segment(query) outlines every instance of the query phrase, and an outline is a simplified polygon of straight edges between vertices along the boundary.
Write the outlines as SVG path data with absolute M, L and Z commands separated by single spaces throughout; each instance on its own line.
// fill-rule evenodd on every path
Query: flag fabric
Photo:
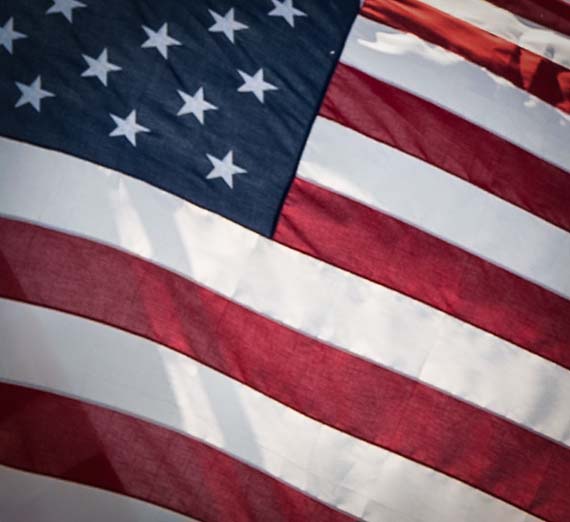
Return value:
M 570 5 L 562 0 L 365 0 L 201 0 L 3 0 L 0 11 L 0 521 L 175 521 L 568 522 L 570 510 Z

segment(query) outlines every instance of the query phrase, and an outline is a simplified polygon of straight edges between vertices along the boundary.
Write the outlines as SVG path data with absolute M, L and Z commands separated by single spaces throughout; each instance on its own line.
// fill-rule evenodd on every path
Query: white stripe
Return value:
M 483 0 L 422 0 L 422 2 L 459 19 L 506 40 L 520 47 L 533 52 L 565 67 L 570 68 L 570 37 L 514 14 Z
M 0 465 L 0 521 L 5 522 L 99 522 L 103 521 L 118 522 L 195 522 L 194 520 L 171 511 L 139 500 L 100 489 L 23 471 Z
M 503 79 L 451 52 L 423 41 L 415 36 L 358 16 L 353 26 L 341 57 L 341 61 L 379 79 L 434 103 L 492 132 L 542 158 L 570 172 L 570 115 L 564 113 Z
M 299 176 L 386 213 L 453 244 L 565 297 L 570 297 L 570 233 L 475 186 L 432 165 L 329 120 L 319 117 L 315 122 L 304 151 L 298 172 Z
M 526 514 L 507 504 L 445 475 L 321 424 L 185 356 L 147 340 L 92 321 L 43 308 L 0 299 L 0 329 L 3 333 L 3 349 L 0 379 L 25 384 L 96 403 L 146 419 L 199 439 L 325 502 L 353 515 L 370 521 L 477 522 L 481 520 L 524 521 Z
M 529 352 L 408 297 L 273 242 L 214 214 L 134 179 L 65 155 L 0 138 L 0 186 L 10 190 L 0 190 L 0 212 L 101 241 L 148 259 L 179 273 L 236 302 L 305 334 L 426 383 L 566 444 L 570 444 L 570 418 L 567 407 L 570 400 L 570 372 Z

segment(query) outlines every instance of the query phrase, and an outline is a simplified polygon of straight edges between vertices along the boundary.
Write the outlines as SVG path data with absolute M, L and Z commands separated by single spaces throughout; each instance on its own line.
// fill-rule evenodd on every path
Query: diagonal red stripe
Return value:
M 570 478 L 569 450 L 493 415 L 452 398 L 424 385 L 306 337 L 243 308 L 181 277 L 138 258 L 87 240 L 16 221 L 0 219 L 0 268 L 5 277 L 0 279 L 0 295 L 81 315 L 159 342 L 214 368 L 315 419 L 452 476 L 524 509 L 531 507 L 539 492 L 544 500 L 532 511 L 540 515 L 548 507 L 554 514 L 552 521 L 561 522 L 570 516 L 570 505 L 552 468 L 561 464 L 566 476 Z
M 423 3 L 419 0 L 367 0 L 362 9 L 361 14 L 373 20 L 416 35 L 422 39 L 453 52 L 478 65 L 508 80 L 519 87 L 566 112 L 570 112 L 570 71 L 562 66 L 534 53 Z
M 275 235 L 277 241 L 334 265 L 401 292 L 521 346 L 566 368 L 570 367 L 570 302 L 507 271 L 392 217 L 297 178 L 288 195 Z
M 0 463 L 10 466 L 108 490 L 147 501 L 207 522 L 227 520 L 249 522 L 320 520 L 334 522 L 349 521 L 353 519 L 322 504 L 294 489 L 200 442 L 157 425 L 97 406 L 46 392 L 0 382 Z
M 387 144 L 425 161 L 469 182 L 570 232 L 570 178 L 569 174 L 483 129 L 437 106 L 369 76 L 349 66 L 338 64 L 320 111 L 321 115 L 374 139 Z
M 570 36 L 570 4 L 562 0 L 486 0 L 495 5 L 536 23 Z

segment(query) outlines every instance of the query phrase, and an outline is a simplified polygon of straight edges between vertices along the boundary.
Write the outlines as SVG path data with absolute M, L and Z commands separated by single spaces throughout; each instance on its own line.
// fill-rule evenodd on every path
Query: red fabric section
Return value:
M 62 310 L 96 320 L 154 340 L 206 364 L 315 419 L 455 477 L 524 509 L 532 507 L 536 493 L 544 496 L 534 512 L 540 516 L 546 505 L 555 506 L 552 521 L 561 522 L 570 516 L 556 466 L 563 466 L 567 484 L 570 471 L 569 450 L 493 415 L 452 398 L 424 385 L 313 340 L 243 308 L 177 275 L 145 261 L 97 243 L 17 221 L 0 219 L 0 270 L 5 276 L 0 279 L 0 295 Z
M 565 520 L 570 520 L 568 514 L 570 511 L 570 479 L 568 473 L 570 466 L 570 453 L 568 452 L 552 458 L 550 465 L 546 473 L 544 481 L 540 487 L 530 507 L 531 511 L 540 512 L 545 520 L 560 520 L 561 513 L 566 513 Z M 559 484 L 561 494 L 557 495 L 557 499 L 553 499 L 550 490 L 551 486 L 557 483 Z
M 534 53 L 425 4 L 418 0 L 367 0 L 362 9 L 361 14 L 373 20 L 416 35 L 422 39 L 453 52 L 471 61 L 508 80 L 519 87 L 566 112 L 570 112 L 570 71 L 562 66 Z
M 521 346 L 566 368 L 570 368 L 570 301 L 556 295 L 509 272 L 412 226 L 358 203 L 297 178 L 288 195 L 274 238 L 282 243 L 339 267 L 401 292 Z
M 570 174 L 544 161 L 501 138 L 433 104 L 369 76 L 349 66 L 338 64 L 320 111 L 321 116 L 326 117 L 369 137 L 392 146 L 461 178 L 570 232 Z
M 562 0 L 486 0 L 495 5 L 536 23 L 570 36 L 570 5 Z
M 198 441 L 154 424 L 97 406 L 45 392 L 0 382 L 0 462 L 10 466 L 108 490 L 144 500 L 196 518 L 205 522 L 232 521 L 252 522 L 321 520 L 331 522 L 354 520 L 314 500 L 300 492 Z

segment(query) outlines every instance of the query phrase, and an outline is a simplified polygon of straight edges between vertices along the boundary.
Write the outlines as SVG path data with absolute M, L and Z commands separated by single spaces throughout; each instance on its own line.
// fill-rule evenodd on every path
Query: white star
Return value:
M 223 16 L 211 10 L 208 10 L 216 22 L 208 30 L 211 32 L 221 32 L 234 44 L 234 32 L 241 30 L 248 29 L 248 26 L 235 20 L 234 15 L 234 9 L 232 8 Z
M 140 46 L 144 48 L 156 48 L 162 56 L 166 59 L 168 58 L 168 46 L 178 46 L 182 45 L 179 41 L 169 36 L 167 32 L 168 30 L 168 24 L 164 23 L 157 32 L 143 25 L 142 27 L 149 38 Z
M 222 178 L 230 188 L 233 188 L 233 176 L 237 174 L 246 173 L 247 171 L 233 163 L 233 151 L 230 150 L 222 160 L 216 158 L 208 154 L 207 157 L 214 167 L 207 176 L 207 179 Z
M 37 112 L 41 112 L 41 99 L 48 97 L 54 97 L 54 94 L 41 88 L 41 76 L 38 76 L 29 86 L 18 82 L 15 82 L 21 93 L 21 96 L 14 106 L 19 107 L 28 104 L 32 105 Z
M 284 0 L 280 3 L 279 0 L 271 0 L 274 6 L 273 10 L 269 12 L 269 16 L 280 16 L 284 18 L 292 27 L 294 27 L 295 21 L 294 16 L 308 16 L 302 10 L 296 9 L 293 5 L 293 0 Z
M 11 54 L 13 53 L 13 41 L 19 39 L 27 38 L 27 35 L 14 30 L 13 23 L 13 18 L 10 18 L 3 27 L 0 27 L 0 45 L 6 48 L 7 52 Z
M 263 75 L 263 69 L 259 69 L 252 77 L 239 69 L 238 71 L 245 83 L 237 89 L 240 92 L 252 92 L 260 102 L 264 104 L 264 91 L 277 90 L 279 89 L 277 87 L 265 81 Z
M 121 70 L 121 67 L 113 64 L 108 61 L 107 49 L 105 48 L 96 60 L 86 55 L 82 55 L 89 67 L 82 73 L 81 77 L 96 77 L 107 87 L 107 79 L 108 73 Z
M 140 132 L 150 132 L 150 130 L 136 122 L 136 110 L 133 110 L 127 117 L 123 119 L 113 114 L 109 114 L 117 126 L 109 135 L 110 137 L 124 136 L 132 145 L 136 147 L 136 134 Z
M 59 13 L 63 14 L 68 21 L 72 22 L 73 9 L 86 7 L 85 4 L 77 0 L 52 0 L 53 4 L 46 12 L 46 14 L 52 14 Z
M 179 90 L 177 92 L 182 97 L 184 104 L 176 115 L 180 116 L 188 114 L 193 114 L 201 124 L 204 124 L 204 112 L 210 110 L 217 110 L 217 107 L 205 100 L 204 95 L 204 90 L 201 86 L 193 96 Z

